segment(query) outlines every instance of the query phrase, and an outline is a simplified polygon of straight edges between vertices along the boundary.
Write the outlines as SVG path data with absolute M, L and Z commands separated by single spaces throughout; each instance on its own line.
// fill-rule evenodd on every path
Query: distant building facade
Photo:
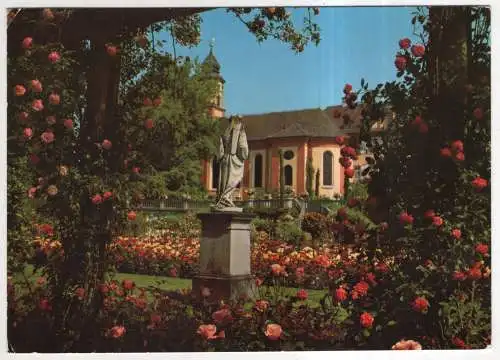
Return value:
M 360 129 L 361 114 L 359 109 L 351 109 L 341 106 L 332 106 L 325 109 L 309 109 L 242 116 L 246 131 L 250 150 L 249 159 L 245 161 L 244 177 L 238 191 L 234 192 L 236 198 L 245 198 L 248 190 L 252 190 L 256 195 L 274 193 L 280 188 L 279 150 L 284 152 L 284 185 L 294 190 L 295 195 L 307 192 L 307 163 L 310 158 L 314 172 L 312 183 L 315 190 L 317 169 L 319 172 L 319 196 L 331 198 L 344 194 L 344 171 L 339 162 L 341 146 L 335 141 L 335 137 L 342 136 L 351 144 L 358 144 Z M 221 121 L 224 128 L 227 124 L 223 102 L 224 80 L 220 74 L 220 65 L 215 57 L 212 49 L 203 64 L 212 68 L 212 76 L 219 81 L 218 91 L 210 109 L 210 113 L 216 121 Z M 202 161 L 202 185 L 212 194 L 216 194 L 219 173 L 216 160 Z M 353 165 L 356 175 L 352 181 L 358 180 L 364 167 L 366 154 L 360 154 L 359 158 Z M 389 114 L 373 125 L 372 132 L 382 132 L 387 126 L 393 115 Z

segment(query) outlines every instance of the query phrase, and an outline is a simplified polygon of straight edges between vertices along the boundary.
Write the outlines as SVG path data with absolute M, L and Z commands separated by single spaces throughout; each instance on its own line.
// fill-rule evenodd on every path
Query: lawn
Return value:
M 191 279 L 178 278 L 162 276 L 157 276 L 123 273 L 122 273 L 109 274 L 110 278 L 120 281 L 127 279 L 134 281 L 138 287 L 147 287 L 152 286 L 157 287 L 163 290 L 170 290 L 191 289 Z M 303 303 L 313 306 L 319 306 L 320 299 L 325 295 L 326 290 L 307 290 L 309 296 L 307 300 L 298 304 Z M 29 265 L 25 268 L 24 275 L 31 281 L 35 280 L 41 275 L 37 272 L 33 273 L 33 265 Z M 297 292 L 298 288 L 286 288 L 286 293 L 289 295 L 293 295 Z M 13 278 L 14 282 L 20 282 L 24 279 L 22 274 L 16 274 Z M 264 287 L 263 291 L 267 291 L 267 287 Z

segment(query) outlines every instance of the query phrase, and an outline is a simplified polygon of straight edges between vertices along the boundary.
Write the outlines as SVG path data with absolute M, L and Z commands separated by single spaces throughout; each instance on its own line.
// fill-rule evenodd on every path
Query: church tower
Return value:
M 214 54 L 214 49 L 215 41 L 213 38 L 210 44 L 210 50 L 208 55 L 205 59 L 202 64 L 206 69 L 208 73 L 209 78 L 213 79 L 217 81 L 217 90 L 212 101 L 209 111 L 211 115 L 215 118 L 220 118 L 224 117 L 225 113 L 224 104 L 224 85 L 225 81 L 223 77 L 221 76 L 220 71 L 221 66 L 220 65 Z

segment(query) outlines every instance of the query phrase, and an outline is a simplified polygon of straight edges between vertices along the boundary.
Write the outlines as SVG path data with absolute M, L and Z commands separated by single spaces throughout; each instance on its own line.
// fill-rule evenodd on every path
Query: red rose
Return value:
M 22 47 L 23 49 L 27 49 L 31 48 L 33 43 L 33 39 L 30 37 L 25 37 L 22 42 Z
M 465 160 L 465 156 L 463 152 L 458 152 L 455 156 L 456 160 L 459 161 L 463 161 Z
M 438 227 L 442 226 L 444 221 L 443 220 L 442 218 L 438 216 L 434 216 L 433 219 L 433 226 L 434 224 L 437 228 Z
M 115 326 L 108 330 L 108 335 L 109 337 L 118 338 L 122 337 L 125 333 L 126 331 L 125 327 L 121 326 Z
M 111 193 L 113 192 L 107 191 L 105 192 L 104 192 L 103 196 L 104 200 L 107 200 L 111 198 L 113 194 Z
M 269 302 L 265 300 L 257 300 L 255 303 L 255 309 L 260 312 L 262 312 L 266 311 L 269 307 Z
M 348 83 L 346 84 L 345 85 L 343 90 L 344 94 L 348 95 L 346 94 L 349 94 L 352 90 L 352 85 Z
M 146 119 L 144 123 L 145 128 L 148 129 L 152 129 L 154 125 L 153 119 Z
M 126 290 L 132 290 L 135 286 L 135 285 L 134 281 L 127 279 L 126 279 L 122 281 L 122 287 Z
M 425 46 L 421 44 L 416 44 L 411 47 L 411 51 L 414 56 L 417 57 L 422 57 L 425 53 Z
M 482 119 L 484 117 L 484 113 L 482 108 L 478 107 L 473 110 L 473 116 L 478 120 Z
M 230 309 L 224 308 L 213 313 L 212 316 L 213 321 L 214 319 L 215 324 L 219 325 L 219 324 L 232 321 L 233 319 Z
M 406 68 L 407 64 L 407 60 L 406 57 L 399 55 L 397 57 L 396 55 L 395 64 L 396 68 L 400 71 L 402 71 Z
M 23 96 L 26 92 L 26 88 L 22 85 L 16 85 L 14 89 L 15 95 L 18 96 Z
M 373 324 L 374 320 L 374 317 L 369 313 L 367 312 L 363 312 L 360 317 L 360 321 L 361 325 L 365 328 L 371 328 Z
M 343 136 L 337 136 L 334 138 L 335 142 L 339 145 L 342 145 L 344 143 L 345 139 Z
M 60 103 L 60 96 L 58 94 L 52 93 L 49 96 L 49 103 L 53 105 L 59 105 Z
M 433 209 L 429 209 L 424 213 L 424 217 L 428 219 L 433 219 L 435 215 L 435 213 Z
M 145 98 L 143 102 L 144 106 L 151 106 L 152 104 L 152 102 L 150 98 Z
M 470 269 L 469 270 L 467 273 L 468 278 L 473 279 L 471 280 L 476 280 L 481 278 L 482 276 L 480 268 L 474 267 Z
M 153 101 L 153 105 L 155 106 L 159 106 L 162 102 L 162 98 L 160 97 L 156 98 Z
M 102 144 L 102 148 L 104 148 L 106 150 L 110 150 L 112 147 L 112 142 L 106 139 L 104 140 L 103 140 Z
M 60 56 L 58 52 L 54 51 L 55 52 L 51 52 L 48 56 L 49 61 L 53 63 L 55 63 L 59 61 L 61 57 Z
M 55 136 L 53 132 L 48 130 L 44 132 L 40 136 L 43 143 L 48 144 L 54 141 L 55 140 Z
M 459 271 L 455 271 L 453 274 L 453 279 L 459 281 L 464 281 L 466 279 L 467 275 L 464 273 Z
M 341 302 L 346 300 L 348 295 L 346 290 L 344 288 L 340 287 L 335 290 L 335 297 L 337 301 Z
M 102 203 L 102 198 L 100 194 L 97 194 L 93 196 L 91 200 L 94 205 L 98 205 L 98 204 Z
M 368 283 L 364 281 L 359 281 L 353 288 L 353 290 L 351 294 L 352 299 L 355 300 L 359 298 L 367 295 L 369 289 L 369 285 Z
M 73 129 L 73 120 L 71 119 L 65 119 L 63 123 L 66 128 L 69 129 Z
M 132 170 L 132 172 L 138 174 L 140 171 L 140 167 L 133 167 Z
M 42 85 L 40 81 L 35 79 L 31 81 L 31 88 L 33 91 L 38 93 L 43 91 L 43 89 Z
M 461 238 L 461 230 L 456 228 L 451 231 L 451 235 L 456 239 L 457 239 L 457 240 Z
M 464 146 L 462 141 L 460 140 L 454 140 L 456 141 L 452 142 L 451 147 L 455 152 L 463 152 L 464 150 Z
M 26 139 L 31 139 L 31 138 L 33 134 L 33 130 L 30 128 L 26 128 L 23 130 L 23 134 Z
M 346 178 L 352 178 L 354 175 L 354 169 L 350 168 L 348 168 L 344 170 L 344 175 L 345 173 Z
M 18 114 L 20 115 L 18 117 L 21 122 L 23 122 L 27 120 L 29 116 L 30 115 L 26 112 L 24 111 Z
M 39 302 L 39 308 L 43 311 L 51 311 L 52 309 L 52 307 L 48 299 L 42 298 Z
M 130 211 L 127 215 L 128 220 L 133 221 L 135 220 L 137 215 L 136 214 L 134 211 Z
M 302 289 L 299 289 L 296 294 L 296 297 L 300 300 L 306 300 L 308 298 L 308 294 L 306 290 Z
M 106 45 L 106 50 L 109 56 L 116 56 L 117 52 L 117 47 L 113 45 Z
M 413 301 L 412 306 L 415 311 L 423 313 L 427 312 L 429 305 L 429 303 L 427 299 L 423 297 L 418 297 Z
M 472 182 L 473 187 L 477 190 L 479 191 L 488 186 L 488 182 L 487 180 L 480 177 L 476 177 Z
M 411 40 L 407 38 L 402 38 L 404 39 L 399 40 L 399 45 L 401 49 L 408 49 L 411 45 Z
M 409 214 L 406 212 L 402 212 L 399 216 L 399 220 L 403 225 L 408 224 L 412 224 L 414 220 L 413 216 Z
M 469 348 L 463 340 L 457 337 L 453 337 L 452 339 L 452 343 L 459 348 L 464 349 L 465 349 Z
M 482 255 L 486 255 L 487 254 L 489 249 L 488 245 L 480 243 L 475 247 L 475 251 L 480 254 Z
M 36 100 L 33 100 L 32 105 L 33 110 L 37 111 L 41 111 L 45 108 L 44 107 L 42 100 L 38 99 L 34 99 Z
M 352 161 L 347 157 L 340 157 L 339 159 L 339 163 L 345 168 L 350 168 L 352 164 Z
M 276 324 L 268 324 L 265 331 L 265 334 L 269 340 L 278 340 L 281 336 L 282 332 L 282 328 L 280 325 Z
M 451 148 L 445 147 L 440 150 L 440 155 L 443 157 L 448 158 L 452 156 L 452 153 L 450 149 Z

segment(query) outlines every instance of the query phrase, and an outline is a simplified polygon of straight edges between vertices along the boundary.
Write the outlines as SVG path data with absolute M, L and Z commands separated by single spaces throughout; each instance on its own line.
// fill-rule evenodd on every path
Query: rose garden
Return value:
M 249 258 L 252 277 L 251 292 L 235 298 L 213 300 L 214 288 L 193 286 L 200 271 L 205 225 L 193 211 L 155 217 L 141 209 L 141 201 L 162 196 L 204 198 L 208 196 L 199 184 L 199 163 L 217 154 L 220 129 L 207 116 L 206 109 L 215 85 L 203 77 L 203 65 L 160 51 L 154 35 L 167 29 L 176 43 L 189 47 L 200 43 L 200 14 L 211 9 L 12 9 L 8 16 L 8 266 L 8 345 L 11 352 L 133 352 L 472 349 L 483 349 L 491 343 L 491 318 L 490 11 L 484 7 L 429 7 L 416 10 L 412 21 L 420 42 L 401 39 L 394 63 L 399 80 L 370 87 L 362 79 L 360 86 L 344 85 L 343 106 L 361 110 L 360 138 L 370 146 L 362 182 L 353 182 L 352 163 L 359 158 L 359 144 L 338 136 L 345 191 L 342 197 L 327 204 L 325 211 L 301 214 L 293 207 L 260 212 L 244 207 L 243 214 L 251 213 Z M 285 8 L 228 8 L 226 16 L 236 16 L 258 42 L 274 37 L 298 53 L 320 41 L 320 30 L 313 21 L 320 8 L 304 9 L 306 16 L 302 29 L 295 25 Z M 395 115 L 381 142 L 371 142 L 369 129 L 388 107 Z M 315 198 L 311 185 L 306 196 Z M 283 200 L 283 185 L 277 198 Z

